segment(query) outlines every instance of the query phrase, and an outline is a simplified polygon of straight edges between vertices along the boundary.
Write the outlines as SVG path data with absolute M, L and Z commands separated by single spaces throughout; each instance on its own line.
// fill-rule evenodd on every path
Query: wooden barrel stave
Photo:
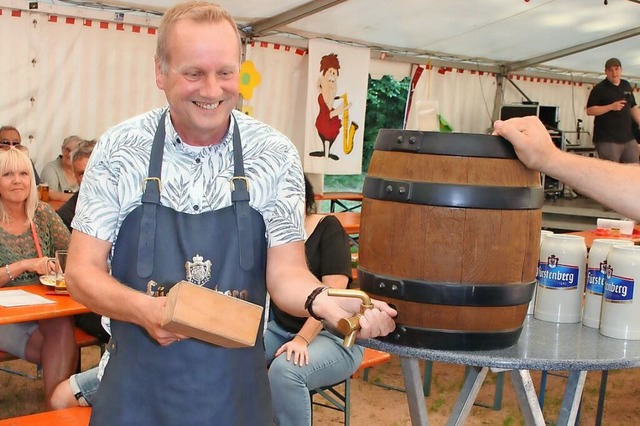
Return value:
M 510 346 L 517 341 L 526 313 L 536 275 L 541 223 L 541 208 L 515 209 L 462 208 L 452 206 L 415 204 L 371 198 L 364 195 L 361 217 L 359 265 L 360 273 L 394 277 L 400 280 L 422 280 L 443 285 L 503 287 L 508 291 L 510 286 L 521 288 L 530 283 L 529 299 L 510 306 L 461 306 L 420 302 L 394 297 L 373 287 L 363 289 L 399 308 L 398 331 L 385 339 L 411 346 L 451 349 L 490 349 Z M 367 178 L 413 182 L 425 182 L 449 185 L 505 187 L 541 187 L 539 173 L 528 169 L 516 158 L 485 158 L 376 150 L 373 155 Z M 358 280 L 366 283 L 372 280 Z

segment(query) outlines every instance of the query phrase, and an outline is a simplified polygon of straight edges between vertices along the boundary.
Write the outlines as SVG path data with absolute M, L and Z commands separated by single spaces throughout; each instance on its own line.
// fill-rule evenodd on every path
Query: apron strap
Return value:
M 151 276 L 153 269 L 155 242 L 156 218 L 157 207 L 160 203 L 161 177 L 162 160 L 163 156 L 165 135 L 165 118 L 167 113 L 166 109 L 160 119 L 154 138 L 151 153 L 148 176 L 143 182 L 142 211 L 138 249 L 138 255 L 137 272 L 140 277 L 145 278 Z M 244 175 L 244 168 L 239 129 L 237 123 L 234 118 L 233 142 L 234 156 L 234 176 L 231 181 L 232 192 L 231 197 L 236 214 L 239 239 L 239 248 L 240 264 L 244 271 L 252 269 L 254 262 L 254 255 L 252 247 L 252 231 L 250 217 L 250 207 L 249 203 L 250 197 L 247 179 Z
M 143 193 L 142 200 L 142 214 L 140 228 L 140 234 L 138 248 L 138 255 L 137 272 L 140 277 L 145 278 L 151 276 L 153 269 L 153 265 L 155 245 L 156 213 L 160 200 L 161 172 L 165 135 L 165 120 L 167 109 L 161 116 L 154 138 L 152 148 L 148 173 L 148 177 L 143 181 L 142 186 Z
M 231 188 L 232 192 L 231 197 L 236 215 L 238 234 L 238 245 L 239 249 L 240 265 L 243 270 L 247 271 L 252 269 L 254 264 L 253 241 L 249 202 L 250 198 L 249 187 L 249 181 L 245 176 L 243 162 L 242 150 L 239 129 L 236 120 L 234 119 L 233 141 L 234 157 L 234 176 L 231 180 Z

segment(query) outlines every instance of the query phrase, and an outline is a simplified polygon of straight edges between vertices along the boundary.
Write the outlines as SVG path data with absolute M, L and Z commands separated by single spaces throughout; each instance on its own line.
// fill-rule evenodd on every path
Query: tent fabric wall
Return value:
M 421 66 L 423 70 L 414 90 L 411 102 L 410 114 L 415 113 L 414 107 L 421 102 L 429 100 L 437 102 L 440 115 L 452 125 L 454 131 L 472 133 L 487 133 L 492 126 L 492 115 L 498 86 L 494 74 L 452 68 Z M 586 103 L 593 84 L 554 79 L 514 75 L 508 77 L 533 101 L 543 105 L 559 107 L 559 130 L 566 131 L 565 138 L 571 143 L 576 143 L 576 126 L 578 118 L 582 120 L 582 129 L 591 135 L 594 118 L 586 115 Z M 521 103 L 527 99 L 510 83 L 504 80 L 503 104 Z M 591 141 L 590 136 L 581 138 L 581 145 L 590 145 Z M 414 67 L 414 73 L 418 67 Z
M 129 25 L 3 9 L 0 18 L 0 34 L 4 58 L 11 58 L 0 63 L 0 125 L 11 124 L 19 129 L 38 170 L 58 155 L 64 137 L 74 134 L 90 139 L 97 137 L 109 127 L 127 118 L 166 103 L 164 95 L 155 85 L 153 60 L 156 39 L 155 29 Z
M 262 42 L 248 44 L 244 58 L 253 62 L 257 70 L 261 75 L 261 83 L 254 89 L 252 98 L 243 100 L 242 109 L 255 118 L 269 124 L 287 136 L 297 146 L 299 153 L 304 151 L 304 124 L 306 95 L 308 55 L 306 49 L 292 48 L 284 45 Z
M 0 42 L 5 60 L 0 63 L 0 125 L 11 124 L 19 128 L 38 169 L 58 155 L 63 138 L 73 133 L 88 138 L 97 137 L 109 127 L 129 117 L 166 104 L 165 96 L 155 85 L 153 74 L 153 58 L 156 40 L 155 27 L 105 21 L 88 16 L 72 18 L 50 12 L 18 10 L 2 7 L 0 11 Z M 255 117 L 272 125 L 299 145 L 303 138 L 307 57 L 296 47 L 289 48 L 257 42 L 247 47 L 247 58 L 255 62 L 263 75 L 263 82 L 251 99 L 245 100 L 245 105 L 252 108 Z M 432 99 L 438 102 L 440 113 L 456 131 L 482 133 L 490 128 L 496 89 L 495 75 L 487 72 L 422 65 L 424 72 L 414 92 L 413 100 Z M 591 131 L 592 119 L 583 112 L 591 85 L 578 83 L 568 84 L 561 80 L 545 82 L 535 78 L 512 76 L 521 89 L 532 99 L 543 105 L 560 106 L 561 130 L 574 130 L 577 119 L 582 119 L 585 130 Z M 371 59 L 371 71 L 374 78 L 387 73 L 400 80 L 411 65 L 387 60 Z M 504 103 L 522 101 L 522 95 L 505 82 Z
M 492 124 L 491 119 L 497 85 L 494 74 L 490 73 L 429 66 L 421 66 L 422 72 L 414 90 L 409 114 L 414 114 L 418 103 L 426 101 L 436 101 L 438 106 L 438 112 L 453 128 L 456 132 L 479 133 L 485 133 Z M 415 67 L 414 74 L 419 69 Z M 412 122 L 411 117 L 407 121 Z

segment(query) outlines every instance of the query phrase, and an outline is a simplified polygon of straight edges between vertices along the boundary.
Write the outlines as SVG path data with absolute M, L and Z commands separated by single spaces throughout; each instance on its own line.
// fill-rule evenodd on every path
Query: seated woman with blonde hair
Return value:
M 0 147 L 0 287 L 38 283 L 39 276 L 48 273 L 48 259 L 54 256 L 56 250 L 66 249 L 69 243 L 69 232 L 60 218 L 48 204 L 39 202 L 31 163 L 24 146 L 4 146 Z M 50 399 L 55 386 L 68 377 L 76 368 L 78 352 L 74 337 L 73 317 L 63 317 L 31 322 L 25 322 L 0 326 L 0 349 L 28 361 L 42 365 L 46 404 L 47 408 L 51 408 Z

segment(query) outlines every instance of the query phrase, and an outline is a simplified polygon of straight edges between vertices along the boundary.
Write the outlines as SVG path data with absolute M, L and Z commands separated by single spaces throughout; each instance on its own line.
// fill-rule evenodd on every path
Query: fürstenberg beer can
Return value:
M 607 268 L 607 256 L 612 245 L 633 245 L 633 242 L 629 240 L 611 239 L 603 239 L 594 239 L 588 255 L 588 264 L 586 282 L 585 299 L 582 323 L 586 326 L 594 328 L 599 328 L 602 299 Z
M 540 260 L 538 264 L 536 301 L 534 311 L 534 317 L 541 320 L 560 323 L 576 323 L 581 321 L 581 308 L 585 277 L 587 251 L 584 238 L 580 236 L 561 234 L 545 235 L 540 251 Z
M 534 313 L 534 309 L 536 297 L 537 287 L 537 281 L 534 287 L 534 291 L 528 308 L 527 315 L 531 315 Z M 540 248 L 542 245 L 542 243 L 546 235 L 554 235 L 553 231 L 547 230 L 541 230 L 540 233 Z M 537 275 L 536 278 L 537 280 Z
M 640 340 L 640 300 L 636 296 L 635 285 L 640 279 L 640 247 L 625 245 L 613 245 L 610 250 L 607 259 L 607 267 L 602 304 L 600 326 L 600 333 L 609 337 L 624 339 Z

